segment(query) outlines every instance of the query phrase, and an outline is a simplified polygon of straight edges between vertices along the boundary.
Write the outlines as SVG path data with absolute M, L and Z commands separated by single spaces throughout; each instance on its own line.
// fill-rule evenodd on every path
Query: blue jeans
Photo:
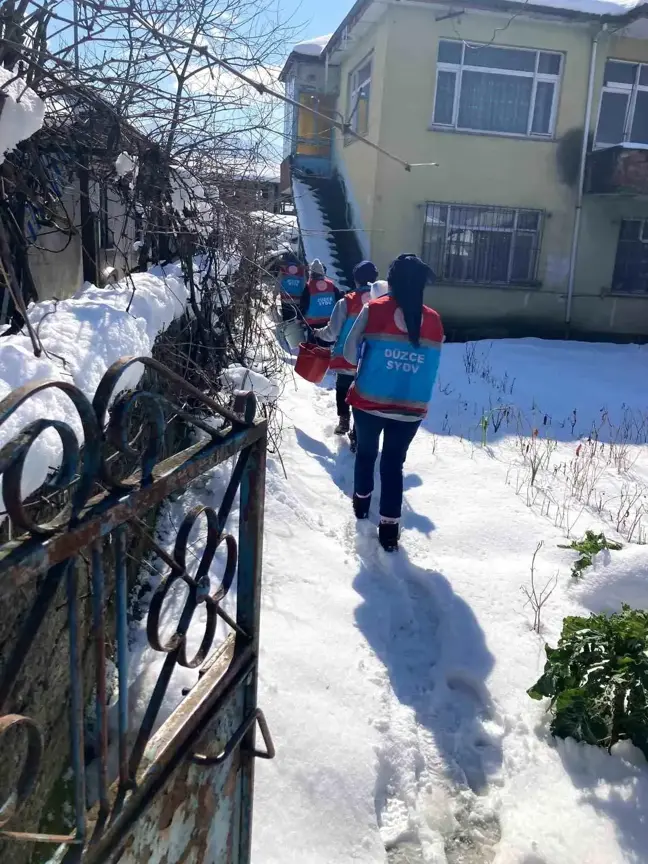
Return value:
M 383 444 L 380 465 L 381 493 L 380 502 L 380 516 L 388 518 L 399 519 L 401 514 L 403 491 L 403 469 L 408 449 L 422 421 L 404 421 L 383 418 L 354 407 L 353 412 L 357 443 L 354 477 L 354 493 L 365 497 L 374 491 L 374 469 L 379 450 L 380 436 L 383 432 Z

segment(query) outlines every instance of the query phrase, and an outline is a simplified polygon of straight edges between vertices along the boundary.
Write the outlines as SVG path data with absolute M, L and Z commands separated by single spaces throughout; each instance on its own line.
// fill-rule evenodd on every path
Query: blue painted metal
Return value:
M 115 557 L 117 656 L 118 680 L 118 713 L 119 743 L 119 779 L 121 787 L 126 788 L 129 779 L 127 766 L 128 758 L 126 743 L 129 729 L 128 716 L 128 611 L 127 607 L 128 599 L 127 576 L 125 553 L 125 538 L 123 526 L 120 525 L 115 531 Z
M 220 405 L 151 358 L 125 358 L 109 368 L 91 402 L 70 382 L 42 381 L 26 385 L 0 402 L 0 429 L 26 401 L 55 388 L 71 398 L 84 433 L 83 448 L 70 424 L 47 418 L 31 423 L 0 449 L 0 471 L 5 504 L 16 540 L 0 546 L 0 600 L 17 602 L 39 582 L 30 608 L 16 608 L 22 618 L 7 658 L 0 666 L 0 771 L 3 764 L 3 735 L 10 729 L 22 729 L 28 738 L 27 756 L 17 784 L 13 808 L 0 808 L 0 839 L 60 845 L 51 862 L 99 864 L 132 860 L 132 849 L 148 848 L 142 837 L 164 816 L 165 796 L 177 793 L 184 834 L 172 844 L 178 858 L 164 856 L 164 864 L 190 858 L 200 864 L 249 864 L 254 757 L 275 754 L 266 723 L 256 704 L 266 438 L 266 421 L 256 421 L 253 395 L 237 400 L 234 410 Z M 36 833 L 21 826 L 21 812 L 30 800 L 48 745 L 36 720 L 15 711 L 24 664 L 64 586 L 69 652 L 69 760 L 74 798 L 74 831 L 70 834 Z M 127 545 L 136 533 L 169 569 L 154 592 L 147 615 L 147 634 L 151 648 L 166 655 L 138 728 L 130 728 L 128 689 L 128 594 Z M 180 525 L 172 555 L 163 551 L 147 533 L 140 516 L 183 490 L 201 473 L 233 457 L 236 461 L 218 511 L 208 507 L 193 509 Z M 62 444 L 61 466 L 40 490 L 56 494 L 61 507 L 41 523 L 33 514 L 33 502 L 21 498 L 22 472 L 33 443 L 45 430 L 54 430 Z M 203 407 L 222 416 L 226 425 L 218 431 L 166 397 L 140 390 L 113 397 L 123 372 L 139 361 Z M 209 440 L 163 459 L 166 410 L 209 433 Z M 198 682 L 159 730 L 155 725 L 175 667 L 199 670 Z M 116 748 L 118 768 L 111 774 L 107 689 L 107 646 L 114 646 L 118 683 Z M 189 590 L 173 636 L 160 634 L 160 617 L 165 597 L 180 580 Z M 195 571 L 187 551 L 191 530 L 199 519 L 206 522 L 208 539 Z M 92 713 L 97 728 L 84 745 L 84 715 L 89 693 L 83 677 L 91 656 L 94 687 Z M 198 649 L 188 657 L 187 634 L 198 607 L 205 608 L 205 629 Z M 93 747 L 97 771 L 96 804 L 88 809 L 86 782 L 88 746 Z M 142 452 L 129 440 L 129 426 L 142 411 L 146 430 Z M 211 564 L 221 544 L 227 552 L 220 585 L 210 585 Z M 120 476 L 115 454 L 139 459 L 139 470 L 126 477 Z M 237 575 L 238 587 L 236 621 L 221 607 Z M 88 572 L 91 600 L 86 621 L 81 560 L 89 552 Z M 226 527 L 239 490 L 240 500 L 238 543 Z M 213 647 L 219 617 L 231 632 L 224 645 Z M 267 751 L 255 749 L 255 728 L 260 725 Z M 22 702 L 20 710 L 38 715 L 44 706 Z M 113 584 L 115 593 L 114 620 L 106 612 Z M 112 554 L 114 567 L 104 566 Z
M 76 559 L 72 558 L 67 561 L 66 580 L 69 641 L 70 705 L 70 749 L 74 783 L 74 803 L 76 840 L 84 841 L 86 831 L 86 822 L 85 809 L 86 805 L 85 782 L 83 755 L 84 708 L 83 687 L 83 675 L 80 656 L 81 652 L 80 623 L 78 596 Z
M 105 602 L 104 580 L 101 543 L 96 542 L 92 547 L 92 600 L 93 634 L 95 645 L 95 685 L 97 692 L 95 703 L 95 717 L 100 755 L 99 778 L 99 794 L 100 814 L 102 819 L 106 817 L 109 811 L 107 757 L 108 759 L 108 719 L 106 691 Z
M 303 172 L 307 174 L 312 174 L 323 177 L 330 177 L 332 172 L 332 162 L 331 158 L 318 157 L 298 154 L 293 155 L 292 167 L 294 171 Z

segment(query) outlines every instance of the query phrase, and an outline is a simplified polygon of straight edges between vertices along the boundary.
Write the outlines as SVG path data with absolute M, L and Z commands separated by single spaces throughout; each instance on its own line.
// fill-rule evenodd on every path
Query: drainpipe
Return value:
M 576 207 L 569 267 L 568 286 L 565 314 L 566 337 L 569 337 L 572 309 L 575 274 L 580 232 L 584 191 L 585 173 L 589 135 L 590 131 L 594 81 L 596 68 L 597 50 L 600 36 L 607 28 L 607 24 L 603 24 L 601 28 L 592 41 L 586 108 L 580 159 Z

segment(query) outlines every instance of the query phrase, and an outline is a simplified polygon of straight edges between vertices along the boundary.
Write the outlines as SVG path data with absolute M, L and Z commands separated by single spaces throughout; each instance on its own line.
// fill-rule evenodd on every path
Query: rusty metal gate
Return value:
M 273 748 L 265 720 L 257 705 L 257 672 L 267 423 L 257 419 L 253 394 L 240 395 L 231 409 L 223 408 L 152 358 L 122 358 L 106 372 L 91 403 L 77 387 L 65 381 L 36 381 L 13 392 L 0 403 L 0 431 L 10 429 L 26 404 L 64 394 L 73 403 L 83 435 L 82 446 L 72 424 L 55 419 L 38 419 L 23 427 L 0 451 L 5 541 L 0 550 L 0 786 L 0 858 L 3 862 L 120 862 L 124 864 L 245 864 L 250 860 L 254 757 L 272 758 Z M 141 717 L 133 728 L 128 692 L 131 569 L 152 555 L 161 574 L 145 613 L 148 642 L 164 659 Z M 193 508 L 179 526 L 172 554 L 155 540 L 155 521 L 160 506 L 180 495 L 194 480 L 229 459 L 234 467 L 219 506 Z M 37 494 L 22 500 L 22 475 L 37 441 L 48 430 L 59 438 L 60 467 L 51 470 Z M 179 667 L 196 670 L 195 682 L 160 726 L 160 711 L 173 672 Z M 180 579 L 185 604 L 171 636 L 159 632 L 164 601 Z M 137 362 L 165 386 L 120 392 L 119 381 Z M 169 452 L 168 429 L 190 427 L 202 429 L 203 439 L 177 452 Z M 201 559 L 189 566 L 188 540 L 192 529 L 199 520 L 207 532 Z M 186 636 L 197 609 L 204 620 L 204 635 L 195 656 L 189 656 Z M 210 584 L 210 569 L 219 546 L 225 567 L 218 588 Z M 236 579 L 236 615 L 232 618 L 221 605 Z M 240 502 L 237 538 L 226 527 L 238 492 Z M 116 668 L 116 695 L 109 704 L 106 667 Z M 71 820 L 69 830 L 56 829 L 57 808 Z M 214 641 L 219 619 L 227 624 L 225 641 Z M 90 765 L 94 771 L 92 796 L 88 789 Z

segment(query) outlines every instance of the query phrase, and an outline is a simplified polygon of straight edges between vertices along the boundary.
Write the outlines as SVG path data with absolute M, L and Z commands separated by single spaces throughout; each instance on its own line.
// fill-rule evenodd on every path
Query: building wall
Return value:
M 133 245 L 137 238 L 135 221 L 132 216 L 126 216 L 126 210 L 123 202 L 117 191 L 109 186 L 107 192 L 107 207 L 108 225 L 115 241 L 112 245 L 106 245 L 98 247 L 98 265 L 100 282 L 111 281 L 116 281 L 124 277 L 137 262 L 137 254 L 133 249 Z M 108 280 L 104 274 L 105 268 L 111 268 L 115 271 Z
M 71 223 L 71 232 L 59 231 L 52 227 L 43 227 L 39 233 L 35 246 L 30 246 L 28 254 L 30 269 L 36 288 L 39 300 L 64 299 L 73 295 L 79 288 L 83 282 L 81 237 L 78 228 L 80 221 L 80 201 L 78 183 L 68 185 L 62 194 L 61 227 L 65 226 L 67 221 L 66 213 Z
M 74 295 L 83 284 L 83 263 L 82 258 L 80 194 L 77 180 L 67 186 L 63 192 L 60 224 L 65 226 L 68 216 L 72 224 L 71 233 L 51 227 L 43 227 L 39 233 L 36 244 L 29 249 L 29 263 L 39 300 L 65 299 Z M 113 234 L 114 244 L 97 246 L 97 265 L 100 282 L 117 280 L 124 277 L 137 262 L 137 254 L 132 247 L 136 239 L 135 222 L 132 216 L 126 217 L 126 210 L 117 192 L 109 187 L 107 197 L 108 226 Z M 91 190 L 91 207 L 99 219 L 99 197 L 98 188 Z M 115 268 L 109 278 L 101 278 L 105 268 Z
M 333 143 L 334 161 L 348 187 L 361 247 L 368 253 L 380 242 L 374 235 L 375 187 L 379 169 L 378 152 L 353 139 L 345 140 L 340 130 L 335 130 Z M 372 53 L 372 76 L 369 106 L 369 124 L 368 139 L 375 142 L 379 139 L 382 126 L 383 89 L 387 78 L 386 57 L 388 30 L 384 23 L 378 22 L 350 51 L 340 67 L 338 111 L 344 118 L 348 118 L 350 113 L 348 87 L 349 75 Z
M 501 32 L 497 32 L 511 17 L 469 12 L 459 17 L 436 22 L 438 7 L 392 5 L 371 34 L 357 44 L 343 67 L 340 101 L 346 107 L 345 78 L 372 46 L 378 46 L 372 78 L 369 137 L 382 147 L 413 163 L 438 162 L 438 167 L 413 168 L 410 173 L 391 160 L 358 143 L 342 149 L 346 173 L 362 211 L 363 227 L 369 227 L 370 253 L 383 274 L 390 260 L 402 252 L 422 252 L 424 202 L 476 204 L 543 209 L 545 217 L 538 267 L 539 287 L 474 287 L 436 284 L 429 296 L 451 328 L 474 328 L 495 332 L 563 332 L 570 254 L 576 202 L 575 185 L 563 182 L 557 168 L 560 141 L 573 135 L 577 142 L 584 123 L 593 26 L 516 18 Z M 441 38 L 565 52 L 554 140 L 534 140 L 496 135 L 431 130 L 435 88 L 437 48 Z M 648 336 L 647 298 L 609 295 L 620 221 L 631 216 L 648 216 L 648 202 L 613 197 L 585 200 L 572 315 L 573 331 Z M 600 40 L 591 125 L 595 128 L 606 57 L 648 61 L 648 41 L 604 35 Z

